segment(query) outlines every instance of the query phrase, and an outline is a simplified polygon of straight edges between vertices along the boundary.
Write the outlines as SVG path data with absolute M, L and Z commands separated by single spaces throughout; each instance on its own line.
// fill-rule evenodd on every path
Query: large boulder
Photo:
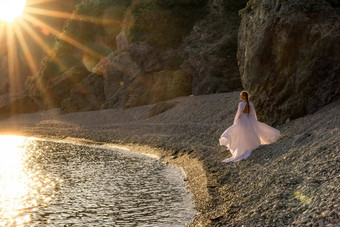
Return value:
M 339 44 L 340 36 L 340 28 L 339 5 L 325 0 L 251 0 L 241 14 L 243 15 L 239 33 L 238 61 L 243 85 L 253 96 L 256 107 L 261 119 L 273 124 L 280 124 L 289 119 L 293 119 L 315 111 L 333 100 L 338 98 L 340 93 L 340 48 Z

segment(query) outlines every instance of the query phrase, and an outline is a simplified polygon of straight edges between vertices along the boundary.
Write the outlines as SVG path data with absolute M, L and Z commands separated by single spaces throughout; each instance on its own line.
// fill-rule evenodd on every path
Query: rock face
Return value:
M 81 111 L 86 111 L 100 109 L 103 104 L 105 99 L 104 94 L 103 76 L 88 72 L 84 65 L 79 65 L 71 68 L 64 73 L 50 80 L 47 84 L 42 81 L 34 83 L 41 86 L 29 86 L 30 88 L 28 92 L 35 102 L 40 104 L 42 108 L 53 108 L 60 107 L 64 112 Z
M 0 81 L 1 79 L 0 88 L 0 95 L 8 94 L 10 86 L 9 85 L 8 73 L 7 62 L 5 58 L 0 57 Z
M 197 95 L 238 90 L 242 87 L 236 60 L 237 44 L 237 32 L 240 21 L 238 10 L 244 7 L 247 0 L 180 0 L 176 1 L 148 0 L 123 1 L 119 0 L 101 1 L 92 0 L 83 2 L 77 6 L 74 14 L 94 16 L 103 19 L 104 24 L 92 23 L 85 21 L 69 20 L 65 25 L 63 34 L 72 37 L 88 48 L 83 50 L 75 47 L 61 40 L 57 40 L 52 55 L 45 58 L 37 75 L 42 85 L 36 84 L 37 89 L 30 87 L 30 94 L 36 95 L 40 89 L 42 95 L 50 94 L 51 106 L 56 107 L 61 107 L 65 112 L 106 108 L 113 108 L 128 107 L 149 104 L 191 94 Z M 66 73 L 72 73 L 78 65 L 84 65 L 87 71 L 77 83 L 61 82 Z M 89 82 L 90 73 L 97 76 L 95 85 L 85 81 L 87 77 Z M 89 94 L 95 91 L 102 91 L 101 93 Z M 92 88 L 88 86 L 100 86 Z
M 84 111 L 88 111 L 101 109 L 105 101 L 105 94 L 103 89 L 104 87 L 104 81 L 103 76 L 92 73 L 85 78 L 80 82 L 74 85 L 70 92 L 69 96 L 62 101 L 62 108 L 61 108 L 63 112 Z
M 0 119 L 16 114 L 25 113 L 35 112 L 39 110 L 39 106 L 31 99 L 30 99 L 28 95 L 22 92 L 17 92 L 13 94 L 10 94 L 0 95 Z
M 103 81 L 105 100 L 106 100 L 102 108 L 111 108 L 119 106 L 122 106 L 123 100 L 128 88 L 130 84 L 137 76 L 141 74 L 141 69 L 137 63 L 133 60 L 129 51 L 117 51 L 102 59 L 94 69 L 94 72 L 103 76 L 104 81 Z
M 339 5 L 331 1 L 319 0 L 315 1 L 299 0 L 250 0 L 241 14 L 243 15 L 238 38 L 238 58 L 240 71 L 245 89 L 249 90 L 254 99 L 257 111 L 261 118 L 269 123 L 278 124 L 284 123 L 287 119 L 293 119 L 315 111 L 333 100 L 338 99 L 340 92 L 340 47 L 339 43 L 340 37 L 340 28 Z
M 104 79 L 105 103 L 102 108 L 127 107 L 140 106 L 170 99 L 180 96 L 191 95 L 191 83 L 192 79 L 191 75 L 181 70 L 161 70 L 164 68 L 171 68 L 170 65 L 177 65 L 171 60 L 172 54 L 160 53 L 155 50 L 148 50 L 149 46 L 144 44 L 132 45 L 127 50 L 118 51 L 101 60 L 94 70 L 98 74 L 102 74 Z
M 51 85 L 49 87 L 55 98 L 61 103 L 63 99 L 64 99 L 69 96 L 69 93 L 72 88 L 86 77 L 89 73 L 83 65 L 81 65 L 73 67 L 61 75 L 57 77 L 50 81 L 49 85 Z
M 191 30 L 194 23 L 205 14 L 206 8 L 207 0 L 181 0 L 173 1 L 151 0 L 136 0 L 128 10 L 123 23 L 123 29 L 130 43 L 143 41 L 156 47 L 164 49 L 171 47 L 175 47 L 179 46 L 183 39 Z
M 191 94 L 191 84 L 192 78 L 190 74 L 188 74 L 181 70 L 172 71 L 168 70 L 164 70 L 162 71 L 153 73 L 138 77 L 134 83 L 129 87 L 127 95 L 124 102 L 124 107 L 130 107 L 151 104 L 171 99 L 182 96 L 187 96 Z
M 187 71 L 193 75 L 193 95 L 215 93 L 242 90 L 242 86 L 236 58 L 237 46 L 237 36 L 240 20 L 238 11 L 243 8 L 248 0 L 229 1 L 223 0 L 214 0 L 209 2 L 208 7 L 208 14 L 201 20 L 196 23 L 188 36 L 184 39 L 183 44 L 184 55 L 186 60 L 182 66 L 183 70 Z

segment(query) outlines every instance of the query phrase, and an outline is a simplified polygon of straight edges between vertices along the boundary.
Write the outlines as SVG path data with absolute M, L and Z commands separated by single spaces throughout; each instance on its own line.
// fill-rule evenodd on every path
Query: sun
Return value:
M 26 4 L 26 0 L 0 0 L 0 20 L 5 22 L 10 23 L 14 22 L 16 18 L 21 16 L 25 8 Z
M 48 42 L 49 36 L 54 36 L 60 40 L 69 44 L 80 50 L 82 50 L 84 54 L 98 58 L 103 58 L 102 54 L 99 53 L 81 42 L 74 37 L 67 35 L 61 30 L 54 27 L 54 25 L 48 23 L 49 19 L 45 17 L 54 18 L 60 18 L 66 20 L 75 20 L 104 25 L 114 24 L 115 22 L 110 19 L 106 20 L 100 17 L 96 17 L 54 10 L 53 6 L 69 0 L 0 0 L 0 60 L 1 65 L 7 63 L 7 68 L 8 84 L 10 96 L 16 94 L 18 90 L 22 89 L 21 69 L 29 66 L 29 71 L 26 72 L 27 77 L 37 75 L 39 68 L 39 59 L 38 62 L 35 55 L 36 51 L 30 47 L 35 44 L 42 49 L 46 56 L 51 57 L 60 68 L 64 68 L 64 62 L 53 55 L 53 46 Z M 49 92 L 44 88 L 40 82 L 40 78 L 37 78 L 38 90 L 41 92 L 44 99 L 51 99 Z M 47 7 L 46 3 L 51 3 L 52 8 Z M 24 67 L 21 67 L 21 60 L 24 60 Z M 0 226 L 3 226 L 0 219 Z M 0 157 L 0 167 L 1 165 L 1 155 Z M 1 215 L 1 206 L 0 208 L 0 217 Z M 0 193 L 0 201 L 2 195 Z

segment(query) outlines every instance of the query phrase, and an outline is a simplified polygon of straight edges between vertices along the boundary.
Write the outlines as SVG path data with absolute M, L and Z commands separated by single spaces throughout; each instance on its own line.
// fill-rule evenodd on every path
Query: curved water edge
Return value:
M 182 169 L 162 163 L 149 155 L 133 152 L 125 147 L 118 147 L 112 144 L 99 144 L 77 139 L 55 140 L 26 137 L 8 137 L 0 136 L 1 147 L 12 151 L 13 157 L 9 155 L 12 161 L 18 159 L 10 169 L 7 165 L 7 170 L 0 172 L 0 189 L 9 191 L 14 182 L 4 181 L 6 174 L 19 174 L 17 185 L 24 189 L 21 194 L 16 191 L 16 195 L 9 193 L 8 197 L 2 196 L 0 202 L 1 224 L 8 225 L 24 223 L 39 224 L 95 224 L 100 226 L 113 224 L 120 225 L 159 226 L 183 226 L 190 223 L 196 215 L 191 194 L 187 190 L 184 182 L 185 174 Z M 22 151 L 13 153 L 13 141 L 27 141 L 21 147 L 30 150 L 23 155 Z M 26 178 L 31 178 L 27 181 L 22 181 Z M 11 209 L 4 208 L 5 205 Z

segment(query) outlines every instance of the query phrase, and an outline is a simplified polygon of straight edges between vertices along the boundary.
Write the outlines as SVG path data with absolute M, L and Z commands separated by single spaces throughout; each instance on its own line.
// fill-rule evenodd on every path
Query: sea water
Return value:
M 99 146 L 68 143 L 13 136 L 0 136 L 0 226 L 155 226 L 184 226 L 192 221 L 195 213 L 191 196 L 188 192 L 183 181 L 183 175 L 180 169 L 163 164 L 156 159 L 140 154 Z

